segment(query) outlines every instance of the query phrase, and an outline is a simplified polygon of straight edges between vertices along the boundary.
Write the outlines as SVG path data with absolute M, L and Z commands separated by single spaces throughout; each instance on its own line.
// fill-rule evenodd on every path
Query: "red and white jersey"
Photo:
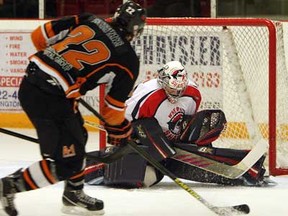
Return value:
M 177 140 L 181 134 L 181 123 L 184 115 L 190 115 L 194 114 L 198 110 L 201 100 L 201 94 L 196 85 L 196 84 L 190 81 L 186 89 L 181 97 L 173 104 L 169 101 L 165 92 L 158 83 L 156 78 L 142 83 L 137 86 L 132 95 L 126 102 L 126 118 L 131 121 L 142 118 L 153 117 L 157 119 L 163 131 L 166 135 L 168 139 L 172 140 Z

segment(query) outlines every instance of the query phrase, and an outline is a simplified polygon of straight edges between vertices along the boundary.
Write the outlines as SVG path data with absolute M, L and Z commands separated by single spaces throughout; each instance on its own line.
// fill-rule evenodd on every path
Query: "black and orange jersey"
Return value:
M 125 102 L 138 76 L 139 70 L 139 60 L 129 41 L 128 42 L 118 29 L 114 28 L 106 21 L 91 14 L 84 14 L 80 15 L 66 17 L 48 22 L 36 29 L 31 35 L 32 40 L 38 52 L 28 58 L 33 62 L 43 71 L 56 79 L 62 87 L 65 92 L 67 98 L 77 98 L 101 84 L 106 84 L 107 94 L 105 97 L 105 104 L 103 110 L 103 116 L 109 124 L 115 125 L 119 124 L 124 120 Z

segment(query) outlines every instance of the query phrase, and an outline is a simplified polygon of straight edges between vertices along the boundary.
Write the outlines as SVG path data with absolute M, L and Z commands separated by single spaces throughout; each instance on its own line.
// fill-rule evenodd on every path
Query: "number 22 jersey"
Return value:
M 122 32 L 104 20 L 97 17 L 91 14 L 84 14 L 80 15 L 64 17 L 60 19 L 50 21 L 34 30 L 31 35 L 32 41 L 38 52 L 28 58 L 30 61 L 35 63 L 42 71 L 55 78 L 64 91 L 67 98 L 78 98 L 83 95 L 88 91 L 93 89 L 102 84 L 106 84 L 105 104 L 103 108 L 103 114 L 105 119 L 111 124 L 120 124 L 124 119 L 125 101 L 131 91 L 138 76 L 139 70 L 139 61 L 134 50 Z

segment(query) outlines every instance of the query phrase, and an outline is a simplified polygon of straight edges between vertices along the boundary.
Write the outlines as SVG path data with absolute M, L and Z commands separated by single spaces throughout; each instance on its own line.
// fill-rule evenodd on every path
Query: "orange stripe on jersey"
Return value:
M 71 180 L 79 178 L 83 176 L 84 176 L 85 173 L 84 170 L 82 172 L 78 174 L 73 176 L 70 178 Z
M 121 111 L 116 110 L 111 108 L 106 105 L 105 105 L 102 110 L 102 114 L 104 119 L 105 119 L 108 124 L 113 125 L 117 125 L 121 124 L 124 120 L 125 119 L 124 114 L 125 116 L 125 110 Z
M 81 95 L 79 91 L 80 88 L 82 84 L 86 82 L 86 78 L 80 77 L 78 77 L 75 84 L 74 84 L 68 88 L 65 92 L 65 93 L 67 96 L 67 98 L 77 98 L 81 96 Z
M 43 160 L 41 162 L 41 167 L 43 171 L 43 172 L 46 177 L 50 182 L 51 183 L 53 184 L 57 182 L 54 177 L 51 173 L 51 172 L 48 166 L 47 161 Z
M 30 177 L 28 173 L 28 169 L 27 169 L 23 172 L 23 176 L 25 181 L 30 187 L 30 188 L 34 190 L 34 189 L 38 189 L 38 186 L 35 185 L 33 181 Z
M 50 38 L 54 36 L 55 36 L 55 34 L 52 27 L 52 22 L 47 22 L 49 23 L 45 23 L 44 26 L 45 30 L 47 34 L 47 37 Z
M 87 76 L 85 77 L 89 77 L 96 73 L 100 70 L 104 69 L 106 67 L 116 67 L 120 68 L 126 72 L 130 77 L 133 81 L 134 77 L 134 76 L 132 72 L 127 68 L 119 64 L 115 63 L 109 63 L 111 64 L 106 64 L 102 66 L 99 68 L 98 68 L 92 72 Z
M 103 70 L 106 67 L 110 67 L 108 66 L 114 67 L 118 67 L 125 71 L 129 75 L 132 80 L 134 79 L 134 76 L 132 72 L 127 68 L 118 64 L 113 63 L 111 64 L 106 64 L 95 70 L 87 75 L 86 77 L 78 78 L 77 79 L 76 83 L 70 87 L 69 88 L 66 92 L 67 98 L 76 98 L 81 96 L 77 89 L 80 89 L 81 86 L 86 80 L 87 79 L 92 76 L 99 71 Z M 114 100 L 113 101 L 111 97 L 111 100 L 108 99 L 109 103 L 118 107 L 124 107 L 124 103 Z
M 124 109 L 125 105 L 125 103 L 117 100 L 108 95 L 105 97 L 105 99 L 106 101 L 113 106 L 117 107 L 121 109 Z
M 37 50 L 38 51 L 45 49 L 47 47 L 46 40 L 42 32 L 41 27 L 40 25 L 39 27 L 34 30 L 31 34 L 31 39 L 33 43 L 33 44 Z

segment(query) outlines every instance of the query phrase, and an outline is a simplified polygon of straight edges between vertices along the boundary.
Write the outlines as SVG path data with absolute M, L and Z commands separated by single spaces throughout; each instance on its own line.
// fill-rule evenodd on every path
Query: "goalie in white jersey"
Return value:
M 138 119 L 154 117 L 153 118 L 157 119 L 164 133 L 169 140 L 174 141 L 178 140 L 181 134 L 181 125 L 184 115 L 191 115 L 197 112 L 201 101 L 201 95 L 195 83 L 188 79 L 186 70 L 180 62 L 176 61 L 171 61 L 162 67 L 158 72 L 158 78 L 149 80 L 138 85 L 133 94 L 126 102 L 127 107 L 126 112 L 126 118 L 132 121 Z
M 192 159 L 187 161 L 187 157 L 195 155 L 202 157 L 202 159 L 208 158 L 216 161 L 215 163 L 225 163 L 232 166 L 240 161 L 248 154 L 249 150 L 244 150 L 222 149 L 212 147 L 212 142 L 219 137 L 226 124 L 226 119 L 224 113 L 220 110 L 206 110 L 198 111 L 201 101 L 201 94 L 195 83 L 188 79 L 187 72 L 182 64 L 178 61 L 170 61 L 158 70 L 158 77 L 139 84 L 134 90 L 132 95 L 126 102 L 126 118 L 132 122 L 134 133 L 134 139 L 153 157 L 160 162 L 168 169 L 174 173 L 177 177 L 195 181 L 231 185 L 261 185 L 265 171 L 263 166 L 264 156 L 240 178 L 232 179 L 218 175 L 201 168 Z M 151 186 L 161 181 L 163 175 L 151 166 L 139 155 L 133 152 L 112 163 L 107 164 L 103 164 L 88 160 L 85 181 L 90 184 L 104 184 L 110 186 L 134 188 L 134 187 Z M 205 153 L 201 147 L 205 147 L 206 151 Z

